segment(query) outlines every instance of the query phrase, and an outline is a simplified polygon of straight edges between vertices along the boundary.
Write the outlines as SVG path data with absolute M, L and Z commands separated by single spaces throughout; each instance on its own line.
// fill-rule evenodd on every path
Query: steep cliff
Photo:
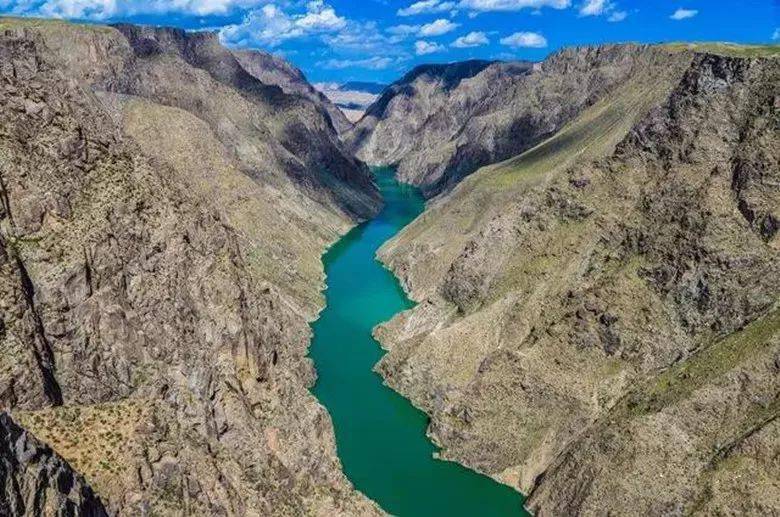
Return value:
M 572 70 L 591 69 L 591 56 L 630 56 L 634 72 L 616 82 L 609 95 L 583 104 L 582 112 L 555 135 L 517 157 L 479 170 L 430 204 L 427 211 L 380 251 L 380 257 L 396 272 L 419 305 L 375 331 L 389 351 L 378 368 L 388 382 L 432 415 L 430 434 L 443 448 L 442 455 L 494 476 L 529 494 L 529 509 L 540 515 L 735 513 L 762 515 L 780 512 L 780 492 L 775 481 L 780 442 L 777 438 L 780 338 L 777 313 L 780 296 L 778 217 L 780 210 L 780 147 L 778 110 L 780 63 L 772 54 L 729 48 L 731 56 L 670 47 L 564 51 L 543 66 L 564 60 Z
M 449 190 L 463 178 L 481 167 L 516 156 L 552 136 L 586 109 L 602 99 L 608 99 L 617 88 L 633 76 L 648 68 L 659 68 L 669 59 L 668 53 L 652 46 L 634 45 L 605 45 L 592 47 L 566 48 L 551 55 L 541 63 L 513 62 L 467 62 L 419 67 L 389 87 L 346 138 L 356 155 L 369 163 L 397 165 L 398 179 L 421 187 L 427 198 Z
M 326 115 L 315 104 L 255 80 L 212 36 L 165 29 L 117 28 L 3 18 L 0 22 L 0 244 L 0 405 L 86 477 L 111 514 L 151 515 L 177 513 L 209 515 L 374 514 L 379 509 L 352 488 L 340 470 L 329 417 L 307 390 L 316 375 L 306 355 L 310 331 L 307 322 L 321 306 L 319 253 L 339 234 L 378 208 L 379 198 L 366 168 L 344 152 Z
M 0 484 L 3 496 L 0 500 L 0 515 L 70 515 L 103 516 L 107 515 L 105 508 L 81 475 L 74 471 L 70 465 L 48 447 L 20 427 L 5 413 L 0 413 Z
M 352 125 L 343 112 L 322 93 L 316 90 L 306 79 L 301 71 L 282 58 L 260 50 L 234 50 L 233 53 L 244 68 L 255 77 L 264 83 L 278 86 L 287 93 L 301 95 L 318 104 L 326 111 L 337 133 L 342 134 L 351 129 Z

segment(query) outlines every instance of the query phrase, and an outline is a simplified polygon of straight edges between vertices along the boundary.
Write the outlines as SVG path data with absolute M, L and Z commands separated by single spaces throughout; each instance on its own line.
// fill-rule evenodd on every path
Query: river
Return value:
M 396 183 L 390 169 L 376 169 L 377 180 L 385 200 L 385 208 L 377 217 L 354 228 L 330 249 L 323 257 L 327 278 L 326 307 L 312 327 L 314 334 L 310 352 L 319 376 L 313 392 L 332 416 L 339 455 L 345 472 L 356 488 L 378 503 L 385 511 L 401 517 L 424 516 L 481 516 L 527 515 L 522 508 L 523 497 L 511 488 L 454 463 L 433 459 L 436 448 L 426 437 L 427 415 L 413 407 L 409 401 L 383 384 L 381 377 L 371 370 L 384 353 L 370 334 L 374 326 L 413 306 L 394 276 L 375 259 L 377 249 L 424 210 L 424 200 L 416 188 Z

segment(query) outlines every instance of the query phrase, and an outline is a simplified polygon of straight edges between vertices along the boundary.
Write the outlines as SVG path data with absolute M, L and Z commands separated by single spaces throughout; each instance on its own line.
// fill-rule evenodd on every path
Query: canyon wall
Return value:
M 443 448 L 442 456 L 484 472 L 529 494 L 528 507 L 538 515 L 739 513 L 765 516 L 780 511 L 780 494 L 776 483 L 780 389 L 779 267 L 780 165 L 778 122 L 780 63 L 775 55 L 740 48 L 706 49 L 630 46 L 566 51 L 550 59 L 576 70 L 590 70 L 591 55 L 628 56 L 636 65 L 602 96 L 574 105 L 571 121 L 553 136 L 516 157 L 479 170 L 430 203 L 426 212 L 380 250 L 380 258 L 394 270 L 418 305 L 374 331 L 389 352 L 377 368 L 387 382 L 431 415 L 430 436 Z
M 308 391 L 316 376 L 307 353 L 310 330 L 307 324 L 321 307 L 322 251 L 354 223 L 377 212 L 381 199 L 366 167 L 346 152 L 321 105 L 256 80 L 212 34 L 155 28 L 89 26 L 37 20 L 0 19 L 0 242 L 0 407 L 65 461 L 84 479 L 51 501 L 68 505 L 77 486 L 85 498 L 93 489 L 109 514 L 151 515 L 177 513 L 208 515 L 376 514 L 379 508 L 353 489 L 341 471 L 329 416 Z M 34 484 L 20 485 L 20 499 L 36 498 Z M 99 514 L 97 509 L 70 507 L 75 513 Z

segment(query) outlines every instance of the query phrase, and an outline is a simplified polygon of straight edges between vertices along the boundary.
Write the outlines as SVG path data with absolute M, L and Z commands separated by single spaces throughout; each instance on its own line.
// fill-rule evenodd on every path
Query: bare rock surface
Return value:
M 286 93 L 301 95 L 322 106 L 329 116 L 332 123 L 338 134 L 342 134 L 351 129 L 352 124 L 341 109 L 340 109 L 323 94 L 307 81 L 302 71 L 287 61 L 270 53 L 254 49 L 252 50 L 234 50 L 233 53 L 244 68 L 251 74 L 264 83 L 280 86 Z
M 34 20 L 0 19 L 0 316 L 0 406 L 83 475 L 112 515 L 368 515 L 381 513 L 375 505 L 353 489 L 341 471 L 329 416 L 308 391 L 316 375 L 306 355 L 310 331 L 307 322 L 320 308 L 321 251 L 356 221 L 379 209 L 378 195 L 365 166 L 344 152 L 326 115 L 313 103 L 257 81 L 211 36 L 164 29 L 116 28 Z M 36 486 L 25 484 L 20 497 L 31 498 Z M 307 146 L 294 147 L 297 138 L 307 138 Z M 90 514 L 86 508 L 63 514 Z
M 617 55 L 637 65 L 613 83 L 609 95 L 582 103 L 570 122 L 550 138 L 515 158 L 481 169 L 429 203 L 428 209 L 378 252 L 419 304 L 374 331 L 389 352 L 377 367 L 387 382 L 431 415 L 430 436 L 443 447 L 442 456 L 488 474 L 529 494 L 528 507 L 538 515 L 648 515 L 721 514 L 770 515 L 780 512 L 777 478 L 780 333 L 777 313 L 780 296 L 780 243 L 776 223 L 780 208 L 780 147 L 778 111 L 780 64 L 775 54 L 732 49 L 627 48 L 564 51 L 543 65 L 592 70 L 591 58 L 603 52 L 608 64 Z
M 82 476 L 48 446 L 38 440 L 14 422 L 7 413 L 0 413 L 0 484 L 4 496 L 0 500 L 0 515 L 41 515 L 62 516 L 83 515 L 93 517 L 107 516 L 107 513 L 100 500 Z

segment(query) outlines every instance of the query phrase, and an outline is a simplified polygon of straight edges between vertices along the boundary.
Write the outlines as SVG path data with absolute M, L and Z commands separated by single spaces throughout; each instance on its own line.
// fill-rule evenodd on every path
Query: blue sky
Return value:
M 560 47 L 607 42 L 726 41 L 745 43 L 780 43 L 780 1 L 772 0 L 417 0 L 154 0 L 0 0 L 0 13 L 54 17 L 101 22 L 124 21 L 219 31 L 223 42 L 233 47 L 260 48 L 281 54 L 301 68 L 312 82 L 337 82 L 352 80 L 392 81 L 416 64 L 431 62 L 446 62 L 474 58 L 539 60 Z

